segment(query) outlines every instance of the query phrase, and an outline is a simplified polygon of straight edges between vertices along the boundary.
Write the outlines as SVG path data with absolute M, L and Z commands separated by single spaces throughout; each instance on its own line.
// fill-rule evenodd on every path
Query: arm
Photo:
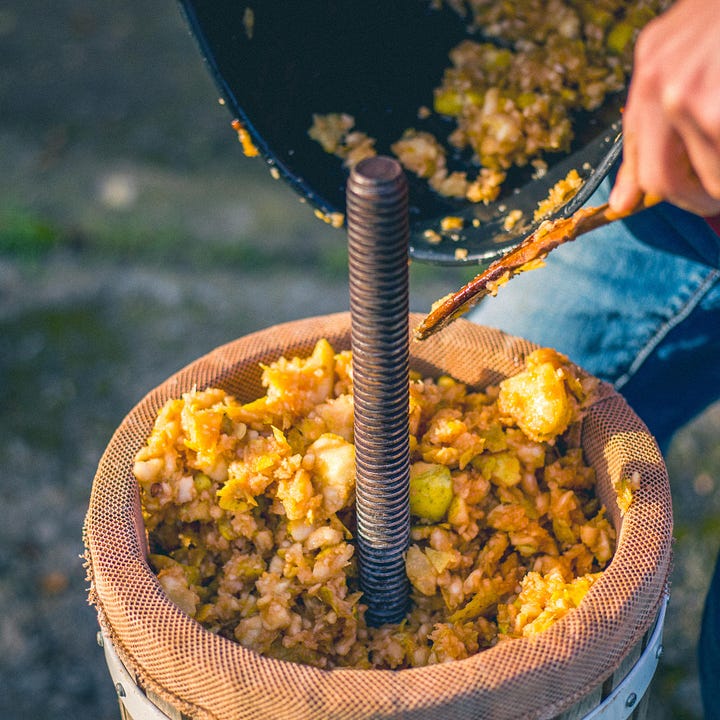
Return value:
M 678 206 L 704 216 L 720 214 L 720 20 L 720 0 L 678 0 L 669 10 L 646 26 L 638 38 L 635 50 L 634 69 L 623 119 L 624 143 L 623 161 L 609 202 L 615 212 L 627 211 L 643 193 L 659 196 Z

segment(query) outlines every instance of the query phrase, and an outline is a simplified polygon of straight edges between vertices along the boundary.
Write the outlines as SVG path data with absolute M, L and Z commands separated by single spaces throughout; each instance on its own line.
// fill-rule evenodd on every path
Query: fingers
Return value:
M 636 206 L 644 196 L 657 196 L 691 212 L 704 216 L 712 216 L 720 213 L 720 197 L 712 190 L 720 179 L 720 164 L 708 149 L 705 139 L 694 137 L 687 140 L 669 126 L 657 127 L 657 122 L 655 127 L 647 130 L 646 134 L 639 137 L 631 132 L 624 139 L 623 161 L 609 200 L 611 209 L 618 214 L 624 214 Z
M 641 200 L 643 193 L 638 183 L 634 165 L 634 161 L 629 159 L 626 148 L 624 147 L 624 158 L 618 173 L 615 184 L 609 198 L 609 204 L 612 211 L 619 216 L 623 216 L 629 213 Z
M 699 182 L 710 198 L 720 201 L 720 153 L 716 142 L 713 138 L 708 137 L 692 116 L 682 114 L 673 120 L 680 139 L 686 151 L 688 162 Z
M 696 214 L 710 216 L 720 213 L 720 156 L 712 141 L 686 116 L 674 125 L 656 101 L 645 102 L 645 116 L 639 117 L 633 113 L 630 104 L 623 118 L 624 136 L 623 161 L 609 201 L 611 209 L 618 213 L 628 212 L 639 202 L 643 195 L 654 195 Z
M 642 195 L 655 195 L 695 213 L 707 216 L 720 214 L 720 92 L 720 54 L 717 49 L 716 0 L 679 0 L 665 14 L 648 24 L 639 37 L 635 49 L 634 69 L 623 119 L 624 147 L 622 165 L 610 199 L 611 210 L 619 213 L 629 211 Z
M 611 210 L 619 215 L 624 215 L 630 212 L 632 208 L 636 206 L 643 192 L 639 184 L 637 156 L 637 136 L 627 122 L 626 109 L 623 119 L 623 153 L 622 162 L 609 198 L 609 205 Z

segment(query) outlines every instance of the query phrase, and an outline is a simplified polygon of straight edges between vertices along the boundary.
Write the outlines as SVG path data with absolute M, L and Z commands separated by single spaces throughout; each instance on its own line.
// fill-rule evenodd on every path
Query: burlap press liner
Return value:
M 664 595 L 670 565 L 672 521 L 670 492 L 664 462 L 644 424 L 608 385 L 583 422 L 583 447 L 597 473 L 600 495 L 620 536 L 615 558 L 578 609 L 537 637 L 504 643 L 468 659 L 423 668 L 394 671 L 342 669 L 327 671 L 259 656 L 235 643 L 211 633 L 186 615 L 167 598 L 145 560 L 145 542 L 136 483 L 132 474 L 133 455 L 143 445 L 163 402 L 193 387 L 221 386 L 246 401 L 262 394 L 258 363 L 293 354 L 308 354 L 319 337 L 326 337 L 337 350 L 349 348 L 349 314 L 343 313 L 279 325 L 222 346 L 189 365 L 148 394 L 122 421 L 99 463 L 85 524 L 86 557 L 91 585 L 90 597 L 121 658 L 142 685 L 194 718 L 302 719 L 415 718 L 551 718 L 571 706 L 610 675 L 652 624 Z M 428 341 L 411 343 L 412 367 L 429 376 L 446 372 L 478 388 L 519 371 L 523 358 L 535 345 L 461 320 Z M 626 516 L 621 521 L 610 482 L 638 470 L 642 483 Z M 411 316 L 411 328 L 422 318 Z

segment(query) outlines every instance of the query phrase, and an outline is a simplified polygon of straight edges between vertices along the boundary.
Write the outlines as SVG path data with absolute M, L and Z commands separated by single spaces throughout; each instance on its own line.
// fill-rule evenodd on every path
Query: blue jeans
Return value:
M 487 298 L 468 314 L 468 319 L 558 349 L 588 371 L 614 384 L 655 436 L 661 448 L 666 449 L 674 432 L 720 397 L 720 271 L 718 267 L 720 240 L 701 219 L 665 205 L 642 212 L 633 221 L 617 222 L 550 252 L 545 268 L 524 273 L 500 288 L 497 298 Z M 701 684 L 707 719 L 720 718 L 720 566 L 718 562 L 706 602 L 699 648 Z M 595 205 L 607 200 L 611 180 L 605 181 L 588 203 Z

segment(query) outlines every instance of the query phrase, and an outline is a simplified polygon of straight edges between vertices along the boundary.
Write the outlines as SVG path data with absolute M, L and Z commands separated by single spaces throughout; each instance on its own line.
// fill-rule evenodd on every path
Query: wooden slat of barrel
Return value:
M 595 687 L 575 705 L 566 711 L 554 717 L 553 720 L 583 720 L 594 710 L 598 710 L 602 702 L 606 700 L 636 666 L 641 659 L 646 663 L 649 658 L 642 658 L 655 631 L 662 632 L 662 627 L 658 628 L 658 623 L 665 619 L 662 607 L 653 624 L 625 657 L 612 675 L 603 683 Z M 631 711 L 629 706 L 622 716 L 632 720 L 646 720 L 648 712 L 650 693 L 650 685 L 642 696 L 638 698 Z M 608 713 L 608 720 L 620 717 L 618 707 L 614 704 L 613 711 Z

